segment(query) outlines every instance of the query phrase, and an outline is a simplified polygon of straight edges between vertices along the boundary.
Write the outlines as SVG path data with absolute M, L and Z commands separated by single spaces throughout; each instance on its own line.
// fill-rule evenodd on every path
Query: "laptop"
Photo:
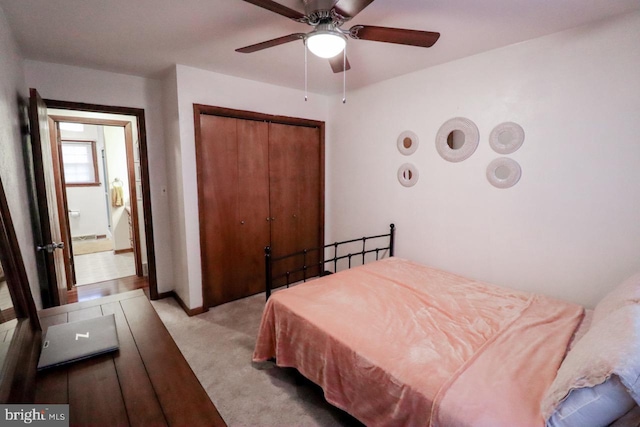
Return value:
M 113 351 L 118 350 L 119 344 L 115 322 L 115 315 L 110 315 L 52 326 L 48 328 L 43 344 L 37 368 L 40 370 L 65 364 Z

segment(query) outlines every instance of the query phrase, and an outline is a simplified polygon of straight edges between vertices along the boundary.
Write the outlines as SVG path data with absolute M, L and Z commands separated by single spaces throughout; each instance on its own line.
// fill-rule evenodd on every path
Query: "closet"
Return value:
M 205 307 L 217 305 L 264 291 L 264 276 L 265 272 L 264 247 L 270 245 L 274 257 L 323 245 L 324 175 L 324 122 L 277 116 L 199 105 L 194 105 L 198 186 L 203 295 Z

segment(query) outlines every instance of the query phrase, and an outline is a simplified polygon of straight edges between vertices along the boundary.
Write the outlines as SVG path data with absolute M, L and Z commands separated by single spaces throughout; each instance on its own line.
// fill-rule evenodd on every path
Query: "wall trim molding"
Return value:
M 126 248 L 124 249 L 114 250 L 114 254 L 116 255 L 126 253 L 134 252 L 134 249 L 132 248 Z
M 209 309 L 206 307 L 202 306 L 191 309 L 188 307 L 175 291 L 171 290 L 171 291 L 159 293 L 158 295 L 158 299 L 162 299 L 170 297 L 173 297 L 187 315 L 191 317 L 197 315 L 207 312 Z

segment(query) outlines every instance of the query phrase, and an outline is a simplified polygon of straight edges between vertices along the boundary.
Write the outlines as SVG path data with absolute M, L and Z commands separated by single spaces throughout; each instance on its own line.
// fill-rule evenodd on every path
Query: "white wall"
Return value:
M 167 149 L 169 181 L 177 185 L 171 188 L 172 222 L 172 241 L 175 246 L 176 292 L 190 308 L 199 307 L 203 304 L 198 210 L 193 107 L 194 103 L 251 111 L 275 115 L 281 115 L 326 121 L 328 98 L 320 95 L 311 95 L 308 102 L 304 102 L 304 92 L 219 74 L 185 66 L 179 65 L 165 78 L 164 86 L 167 94 L 165 101 L 177 98 L 178 108 L 178 128 L 176 128 L 176 111 L 170 108 L 165 110 Z
M 129 215 L 124 209 L 131 204 L 130 195 L 130 188 L 128 178 L 128 173 L 124 127 L 105 126 L 103 128 L 105 138 L 105 142 L 108 174 L 109 178 L 109 187 L 110 195 L 114 186 L 113 183 L 117 178 L 122 185 L 123 191 L 123 205 L 119 207 L 111 205 L 112 229 L 115 250 L 131 249 L 130 238 Z
M 105 186 L 101 151 L 104 147 L 104 140 L 101 129 L 94 125 L 83 125 L 83 132 L 78 132 L 61 129 L 61 140 L 87 140 L 96 142 L 96 153 L 100 186 L 66 186 L 68 209 L 75 213 L 69 216 L 69 224 L 72 237 L 91 235 L 108 235 L 108 216 L 105 198 Z
M 179 283 L 188 276 L 184 253 L 186 251 L 184 211 L 182 200 L 183 196 L 180 137 L 176 70 L 174 66 L 167 74 L 163 80 L 163 96 L 162 100 L 166 159 L 167 194 L 169 209 L 169 217 L 172 225 L 170 229 L 170 241 L 173 248 L 174 257 L 172 261 L 173 265 L 175 289 L 179 294 L 187 305 L 189 301 L 188 283 Z
M 174 288 L 173 266 L 174 262 L 172 245 L 167 243 L 171 239 L 170 229 L 174 226 L 170 223 L 167 193 L 166 159 L 165 154 L 162 117 L 162 81 L 71 66 L 28 60 L 24 62 L 26 86 L 38 89 L 43 98 L 59 100 L 145 109 L 147 139 L 147 152 L 149 160 L 150 185 L 153 221 L 158 292 L 167 292 Z
M 519 44 L 438 66 L 350 93 L 345 107 L 332 99 L 327 155 L 327 242 L 384 230 L 391 221 L 397 223 L 397 255 L 492 283 L 542 293 L 591 306 L 608 290 L 640 268 L 640 119 L 640 17 L 637 13 Z M 526 135 L 523 147 L 510 156 L 522 166 L 522 179 L 514 188 L 502 190 L 492 187 L 485 178 L 487 163 L 500 156 L 489 147 L 488 135 L 497 124 L 510 120 L 522 125 Z M 480 130 L 480 145 L 474 156 L 459 164 L 445 162 L 435 151 L 435 136 L 441 124 L 456 115 L 472 119 Z M 415 131 L 421 140 L 419 150 L 408 158 L 396 150 L 396 137 L 405 130 Z M 395 178 L 399 165 L 413 161 L 420 173 L 419 183 L 413 188 L 402 187 Z
M 640 206 L 639 145 L 640 81 L 636 75 L 640 65 L 640 15 L 636 13 L 445 64 L 349 93 L 347 105 L 341 105 L 339 96 L 329 98 L 313 94 L 305 104 L 302 92 L 177 65 L 162 81 L 34 61 L 24 61 L 26 86 L 38 88 L 44 98 L 143 108 L 146 113 L 159 292 L 175 289 L 191 309 L 202 305 L 193 114 L 193 103 L 197 103 L 327 121 L 326 241 L 383 230 L 393 221 L 398 225 L 398 255 L 493 283 L 549 294 L 590 306 L 620 280 L 640 268 L 640 221 L 636 220 Z M 523 126 L 527 137 L 522 148 L 511 156 L 523 166 L 523 179 L 512 189 L 496 190 L 485 179 L 486 165 L 498 155 L 489 148 L 487 138 L 494 125 L 511 120 Z M 440 124 L 454 116 L 468 117 L 479 126 L 481 145 L 471 158 L 457 165 L 443 161 L 435 152 L 434 139 Z M 2 106 L 8 105 L 20 83 L 19 60 L 2 24 Z M 399 154 L 394 143 L 399 132 L 411 129 L 422 139 L 418 152 L 409 158 Z M 397 167 L 409 160 L 417 165 L 421 179 L 414 188 L 402 188 L 396 179 Z M 17 142 L 17 127 L 2 120 L 3 128 Z M 15 120 L 16 114 L 0 110 L 0 119 Z
M 25 99 L 28 95 L 25 89 L 23 74 L 22 59 L 18 53 L 17 46 L 10 31 L 4 12 L 0 6 L 0 162 L 0 176 L 8 200 L 8 204 L 34 300 L 38 309 L 42 308 L 35 251 L 35 244 L 31 226 L 30 213 L 22 147 L 22 139 L 20 131 L 20 118 L 19 99 Z

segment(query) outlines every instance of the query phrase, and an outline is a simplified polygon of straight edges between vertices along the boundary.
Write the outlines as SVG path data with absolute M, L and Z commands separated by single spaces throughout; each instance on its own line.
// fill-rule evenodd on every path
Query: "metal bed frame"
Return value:
M 348 268 L 351 268 L 351 261 L 354 256 L 362 256 L 362 264 L 364 264 L 366 255 L 370 253 L 375 253 L 375 259 L 378 260 L 381 252 L 389 250 L 389 257 L 394 256 L 395 232 L 395 225 L 390 223 L 390 229 L 389 233 L 371 236 L 367 236 L 359 238 L 337 242 L 319 247 L 306 249 L 290 254 L 278 257 L 272 257 L 270 246 L 265 247 L 265 271 L 266 299 L 268 300 L 272 292 L 274 281 L 281 279 L 285 279 L 285 283 L 281 286 L 289 287 L 291 283 L 291 276 L 297 273 L 302 273 L 302 281 L 306 282 L 310 278 L 318 276 L 324 276 L 337 272 L 338 260 L 348 259 Z M 276 276 L 273 276 L 274 264 L 289 259 L 302 256 L 303 264 Z M 338 247 L 351 243 L 362 242 L 362 249 L 356 252 L 352 252 L 342 255 L 338 255 Z M 375 239 L 388 238 L 388 246 L 380 246 L 368 249 L 367 243 Z M 320 255 L 320 259 L 317 263 L 313 262 L 307 265 L 308 256 L 317 251 Z M 333 257 L 329 259 L 324 259 L 325 251 L 330 248 L 333 248 Z M 314 267 L 318 267 L 319 274 L 308 275 L 308 270 Z M 325 264 L 333 262 L 333 272 L 325 270 Z

